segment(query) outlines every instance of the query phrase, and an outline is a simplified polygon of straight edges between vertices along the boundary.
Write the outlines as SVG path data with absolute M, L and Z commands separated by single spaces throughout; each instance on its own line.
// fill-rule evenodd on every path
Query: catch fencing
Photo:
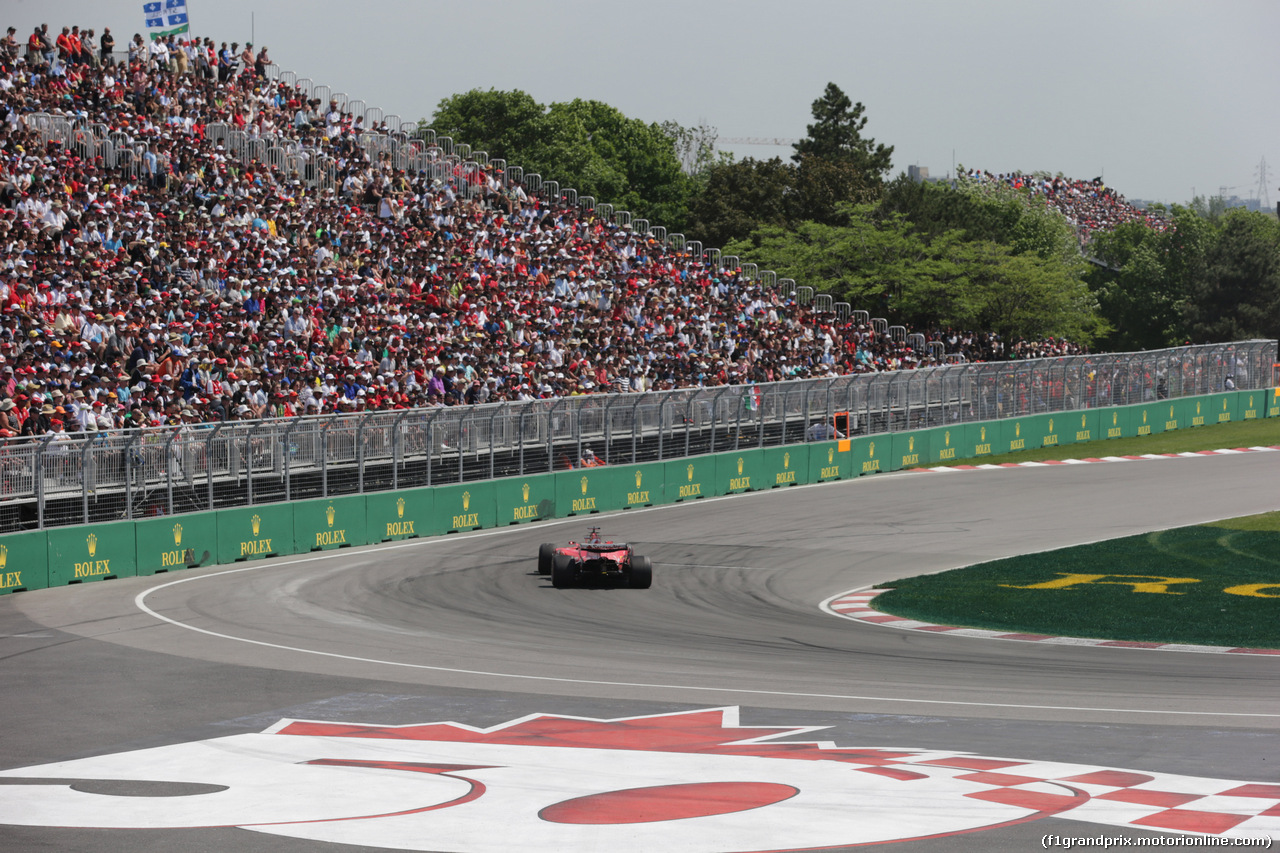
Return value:
M 869 436 L 1213 394 L 1227 389 L 1258 390 L 1271 387 L 1276 341 L 1249 341 L 1135 353 L 1079 356 L 997 363 L 965 364 L 807 380 L 636 393 L 602 394 L 487 404 L 150 428 L 8 440 L 0 444 L 0 533 L 86 523 L 134 519 L 547 473 L 579 467 L 591 455 L 606 465 L 634 465 L 713 453 L 790 445 L 822 438 Z

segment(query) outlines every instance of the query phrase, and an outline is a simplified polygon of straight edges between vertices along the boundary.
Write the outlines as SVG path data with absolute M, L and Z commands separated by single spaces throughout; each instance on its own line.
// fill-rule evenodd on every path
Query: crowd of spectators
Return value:
M 526 191 L 492 168 L 453 180 L 408 173 L 361 145 L 365 119 L 271 78 L 266 48 L 170 38 L 116 52 L 112 35 L 72 27 L 55 40 L 38 28 L 23 47 L 10 27 L 0 51 L 0 436 L 95 432 L 125 427 L 392 409 L 780 380 L 920 366 L 942 360 L 859 323 L 818 312 L 731 270 L 720 270 L 611 221 Z M 305 175 L 235 158 L 205 129 L 214 122 L 287 140 L 304 156 L 321 152 L 338 164 L 334 185 L 321 190 Z M 129 135 L 139 151 L 134 168 L 116 167 L 44 136 L 29 117 L 47 113 Z M 994 335 L 939 331 L 947 351 L 975 360 L 1066 351 L 1064 342 L 1020 343 L 1009 352 Z
M 1137 221 L 1162 232 L 1170 225 L 1164 218 L 1136 207 L 1097 177 L 1090 180 L 1077 180 L 1060 176 L 1030 175 L 1019 173 L 995 173 L 979 170 L 969 170 L 966 174 L 970 180 L 990 184 L 1002 184 L 1029 191 L 1033 196 L 1043 196 L 1051 207 L 1061 212 L 1076 230 L 1082 243 L 1087 242 L 1095 231 L 1112 229 L 1125 222 Z

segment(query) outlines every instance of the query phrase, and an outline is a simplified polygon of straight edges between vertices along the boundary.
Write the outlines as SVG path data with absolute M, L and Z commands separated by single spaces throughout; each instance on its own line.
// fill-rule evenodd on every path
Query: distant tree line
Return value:
M 751 261 L 896 322 L 916 327 L 994 331 L 1009 339 L 1055 336 L 1105 349 L 1124 350 L 1259 337 L 1280 338 L 1280 225 L 1272 214 L 1223 209 L 1200 200 L 1165 210 L 1173 226 L 1162 233 L 1134 221 L 1096 234 L 1083 251 L 1071 224 L 1040 197 L 1011 187 L 958 180 L 951 183 L 910 181 L 904 174 L 890 180 L 893 150 L 866 135 L 866 109 L 831 82 L 812 106 L 813 122 L 789 159 L 734 159 L 715 150 L 715 128 L 646 123 L 595 100 L 541 105 L 523 91 L 474 90 L 443 99 L 429 123 L 437 131 L 590 196 Z

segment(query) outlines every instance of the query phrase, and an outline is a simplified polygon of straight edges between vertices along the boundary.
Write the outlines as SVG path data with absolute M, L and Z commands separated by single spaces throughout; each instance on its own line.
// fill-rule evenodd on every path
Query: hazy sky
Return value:
M 598 99 L 647 121 L 714 125 L 722 137 L 803 137 L 813 101 L 831 80 L 867 108 L 867 134 L 894 147 L 894 174 L 915 163 L 946 176 L 954 163 L 996 171 L 1042 170 L 1085 179 L 1099 175 L 1129 198 L 1184 203 L 1195 194 L 1256 196 L 1259 162 L 1266 157 L 1270 202 L 1280 202 L 1280 2 L 1269 0 L 1115 0 L 940 2 L 824 0 L 617 3 L 604 0 L 441 2 L 434 0 L 188 0 L 193 32 L 223 41 L 255 39 L 279 65 L 411 120 L 429 115 L 444 96 L 474 88 L 523 89 L 542 103 L 580 98 Z M 111 28 L 121 46 L 142 27 L 142 0 L 0 0 L 4 16 L 23 39 L 38 22 Z M 790 156 L 790 149 L 725 145 L 741 156 Z

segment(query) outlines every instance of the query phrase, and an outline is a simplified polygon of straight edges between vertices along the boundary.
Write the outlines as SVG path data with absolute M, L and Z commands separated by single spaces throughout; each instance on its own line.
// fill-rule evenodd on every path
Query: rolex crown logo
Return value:
M 471 496 L 469 491 L 463 491 L 462 497 L 463 507 L 464 511 L 469 510 L 469 505 Z
M 737 472 L 739 476 L 743 473 L 744 461 L 742 457 L 739 457 L 737 461 Z
M 642 480 L 642 471 L 637 470 L 635 474 L 635 482 L 637 490 L 641 488 Z
M 1015 435 L 1016 437 L 1020 436 L 1020 429 L 1021 425 L 1019 421 L 1018 423 L 1015 423 Z
M 687 465 L 687 477 L 688 481 L 692 482 L 695 469 L 695 467 L 692 463 Z
M 949 430 L 944 433 L 944 444 L 949 447 L 951 434 Z
M 1050 433 L 1053 433 L 1054 427 L 1054 421 L 1051 417 L 1048 422 L 1049 430 Z
M 1196 405 L 1196 409 L 1197 415 L 1201 414 L 1201 402 L 1197 401 Z
M 179 523 L 174 525 L 173 529 L 174 543 L 175 547 L 181 545 L 183 528 L 181 524 Z
M 908 451 L 909 453 L 914 452 L 914 436 L 909 436 Z
M 1222 401 L 1223 405 L 1223 410 L 1226 411 L 1228 403 L 1227 399 L 1225 397 Z
M 1113 426 L 1117 424 L 1118 420 L 1118 412 L 1113 412 Z
M 835 452 L 834 448 L 828 448 L 828 465 L 833 464 L 834 458 L 834 452 Z
M 252 533 L 255 538 L 259 535 L 261 527 L 261 519 L 259 515 L 256 514 L 251 517 Z
M 1087 415 L 1082 414 L 1081 419 L 1081 428 L 1084 429 L 1087 424 Z
M 87 547 L 90 558 L 94 558 L 96 554 L 97 540 L 96 534 L 90 533 L 86 538 Z
M 580 486 L 582 494 L 585 495 L 587 494 L 589 487 L 589 483 L 588 478 L 584 475 L 580 481 Z
M 1169 418 L 1172 419 L 1174 415 L 1174 407 L 1175 406 L 1171 405 L 1169 411 Z
M 404 514 L 405 505 L 405 501 L 403 498 L 399 498 L 396 503 L 397 513 L 398 518 L 403 518 Z
M 981 426 L 980 431 L 980 441 L 985 442 L 986 428 Z
M 522 501 L 526 503 L 528 502 L 530 493 L 530 487 L 528 483 L 522 484 Z
M 6 569 L 7 561 L 7 546 L 0 544 L 0 570 Z
M 326 514 L 327 526 L 332 527 L 335 519 L 336 511 L 332 504 L 327 507 Z
M 784 469 L 789 469 L 789 464 L 790 456 L 789 452 L 784 452 Z
M 869 442 L 868 449 L 868 454 L 869 458 L 874 458 L 875 454 L 875 442 Z
M 1144 408 L 1143 413 L 1143 424 L 1147 423 L 1148 417 L 1148 413 Z

